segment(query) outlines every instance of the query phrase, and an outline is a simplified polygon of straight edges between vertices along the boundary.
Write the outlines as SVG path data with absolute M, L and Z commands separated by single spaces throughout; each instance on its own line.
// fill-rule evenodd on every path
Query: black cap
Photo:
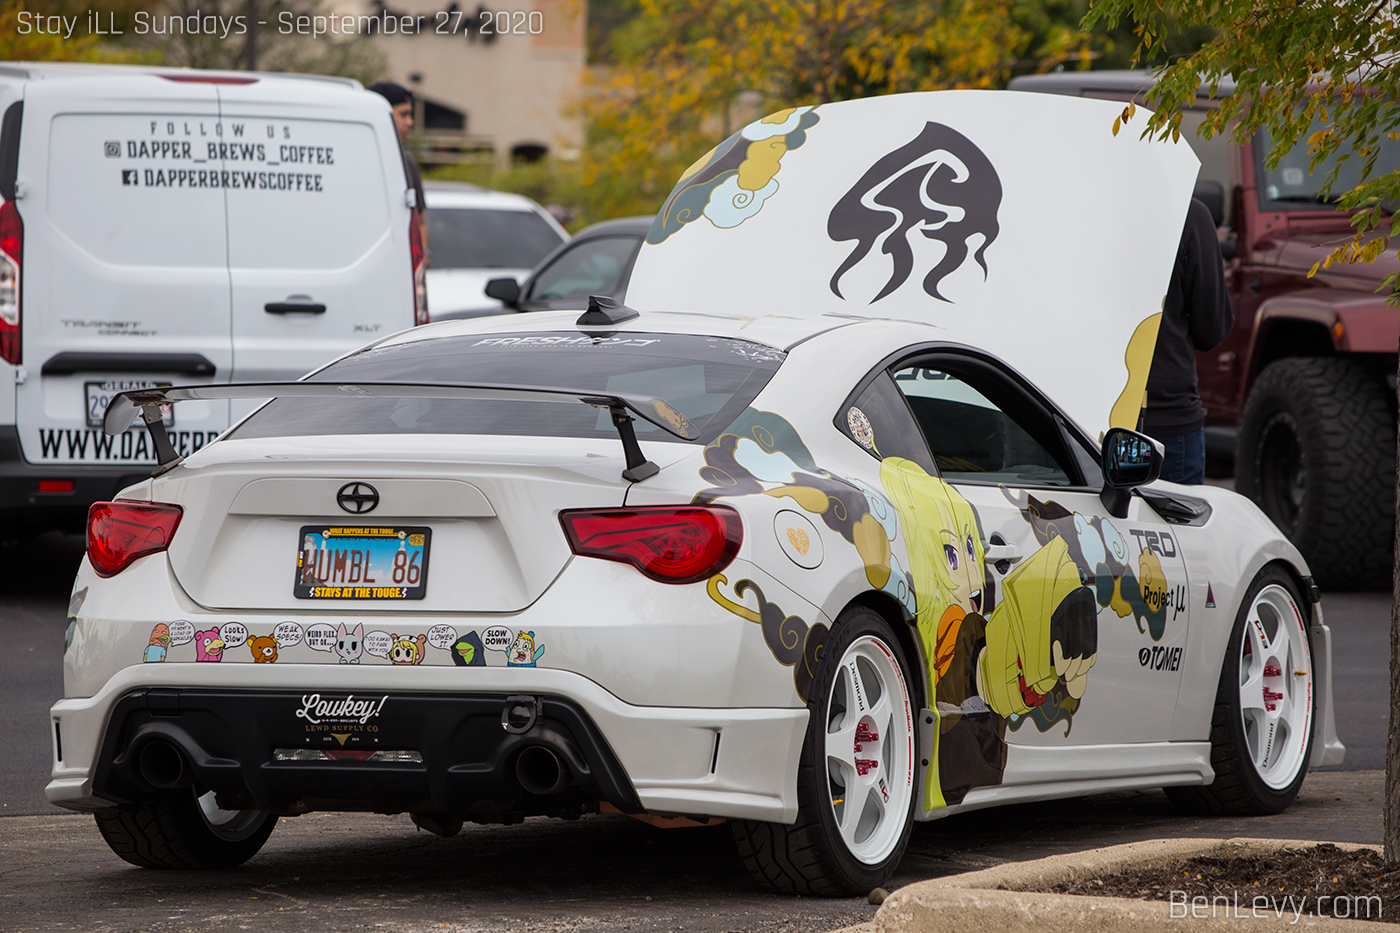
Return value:
M 412 103 L 414 99 L 412 92 L 408 89 L 398 84 L 388 81 L 376 83 L 370 86 L 367 90 L 380 94 L 393 106 L 405 103 Z

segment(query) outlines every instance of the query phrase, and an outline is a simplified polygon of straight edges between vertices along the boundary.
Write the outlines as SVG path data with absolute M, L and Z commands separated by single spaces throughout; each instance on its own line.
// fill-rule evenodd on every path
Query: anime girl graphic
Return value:
M 1053 710 L 1056 719 L 1068 720 L 1084 694 L 1097 652 L 1097 607 L 1092 590 L 1085 585 L 1063 537 L 1053 537 L 1004 578 L 999 601 L 994 606 L 985 565 L 986 549 L 976 509 L 953 487 L 911 461 L 889 457 L 881 463 L 881 481 L 902 520 L 917 602 L 916 623 L 927 664 L 937 725 L 931 766 L 925 781 L 925 809 L 934 809 L 959 803 L 973 787 L 1001 784 L 1007 757 L 1005 737 L 1008 721 Z
M 1005 719 L 995 714 L 977 692 L 976 661 L 985 644 L 990 597 L 985 566 L 985 545 L 978 517 L 970 503 L 948 483 L 927 473 L 915 462 L 893 456 L 881 462 L 881 480 L 902 521 L 917 603 L 916 623 L 934 696 L 930 705 L 938 720 L 931 765 L 925 783 L 924 809 L 935 809 L 960 802 L 971 787 L 1000 784 L 1006 760 Z

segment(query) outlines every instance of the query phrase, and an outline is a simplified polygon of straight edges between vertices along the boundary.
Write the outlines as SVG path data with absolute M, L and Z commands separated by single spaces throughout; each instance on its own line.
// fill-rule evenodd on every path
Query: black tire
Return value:
M 1303 637 L 1307 644 L 1307 671 L 1314 671 L 1310 637 L 1306 621 L 1306 606 L 1291 576 L 1278 566 L 1263 569 L 1247 590 L 1226 648 L 1211 723 L 1211 763 L 1215 773 L 1215 780 L 1208 786 L 1171 787 L 1163 789 L 1172 802 L 1193 812 L 1214 815 L 1262 815 L 1280 813 L 1293 802 L 1305 778 L 1316 725 L 1316 705 L 1311 703 L 1307 724 L 1308 750 L 1304 754 L 1296 775 L 1286 786 L 1271 788 L 1260 775 L 1249 752 L 1241 708 L 1240 671 L 1242 645 L 1250 610 L 1256 598 L 1267 586 L 1276 585 L 1287 591 L 1304 618 Z
M 914 780 L 898 838 L 888 856 L 875 863 L 864 862 L 853 855 L 839 834 L 828 776 L 825 741 L 833 683 L 845 651 L 864 635 L 880 640 L 899 665 L 913 716 L 918 710 L 917 684 L 897 639 L 882 616 L 866 607 L 851 607 L 840 615 L 824 643 L 809 694 L 809 721 L 797 778 L 798 818 L 793 825 L 740 820 L 730 821 L 740 860 L 755 879 L 785 894 L 833 896 L 863 895 L 887 882 L 897 868 L 909 840 L 918 781 Z
M 1388 588 L 1392 576 L 1394 531 L 1396 426 L 1384 381 L 1358 361 L 1334 357 L 1282 359 L 1267 366 L 1251 388 L 1242 417 L 1236 453 L 1237 491 L 1255 501 L 1302 553 L 1320 586 L 1333 588 Z
M 122 859 L 139 867 L 171 869 L 224 869 L 236 867 L 254 856 L 263 846 L 276 824 L 277 815 L 258 811 L 236 811 L 227 824 L 215 827 L 205 815 L 194 792 L 186 789 L 170 791 L 132 810 L 109 810 L 95 814 L 97 825 L 108 846 Z

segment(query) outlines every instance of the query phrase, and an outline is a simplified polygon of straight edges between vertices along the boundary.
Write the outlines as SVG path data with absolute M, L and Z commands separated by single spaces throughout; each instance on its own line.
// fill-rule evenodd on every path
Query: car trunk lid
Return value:
M 465 612 L 515 612 L 538 598 L 568 562 L 571 554 L 556 516 L 565 508 L 622 506 L 626 484 L 620 480 L 622 458 L 618 443 L 594 439 L 460 436 L 387 440 L 381 437 L 331 436 L 286 441 L 225 441 L 206 452 L 197 468 L 182 468 L 155 482 L 153 498 L 182 504 L 187 514 L 168 552 L 174 576 L 193 600 L 210 609 Z M 293 592 L 307 528 L 429 528 L 426 592 L 421 599 L 351 598 L 297 598 Z M 356 514 L 337 502 L 348 485 L 352 494 L 374 493 L 378 500 L 371 510 Z M 329 583 L 364 583 L 345 565 Z M 282 460 L 275 451 L 296 446 L 296 461 Z

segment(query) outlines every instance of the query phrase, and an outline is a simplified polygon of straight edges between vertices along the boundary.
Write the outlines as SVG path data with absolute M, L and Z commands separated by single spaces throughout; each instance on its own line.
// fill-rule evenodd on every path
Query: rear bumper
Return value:
M 139 764 L 146 743 L 163 741 L 182 750 L 196 783 L 236 803 L 288 814 L 313 809 L 428 810 L 462 816 L 501 817 L 525 796 L 512 768 L 516 756 L 527 747 L 540 746 L 555 752 L 571 773 L 569 798 L 606 801 L 625 812 L 641 812 L 640 801 L 611 749 L 580 705 L 560 696 L 538 697 L 538 718 L 526 732 L 511 734 L 500 725 L 507 696 L 486 694 L 321 695 L 286 692 L 151 689 L 134 691 L 121 697 L 112 709 L 92 781 L 94 795 L 121 803 L 136 802 L 153 791 Z M 277 749 L 345 751 L 416 751 L 422 762 L 276 761 Z M 335 712 L 335 701 L 349 697 L 358 701 L 351 716 Z M 550 800 L 523 801 L 544 807 Z
M 40 531 L 50 528 L 82 528 L 88 508 L 93 502 L 111 499 L 120 489 L 149 478 L 149 470 L 137 465 L 101 466 L 32 464 L 24 459 L 17 430 L 14 426 L 0 426 L 0 522 L 9 527 L 30 527 Z M 73 490 L 62 492 L 40 492 L 40 481 L 71 481 Z
M 265 689 L 120 685 L 96 698 L 61 700 L 50 712 L 55 765 L 46 793 L 51 802 L 68 809 L 92 811 L 132 802 L 153 791 L 140 774 L 139 755 L 146 742 L 166 740 L 183 750 L 197 782 L 237 802 L 288 814 L 315 809 L 442 812 L 490 821 L 532 813 L 566 812 L 580 800 L 606 801 L 624 811 L 791 822 L 796 818 L 796 772 L 807 719 L 807 709 L 699 709 L 631 706 L 579 675 L 540 670 L 533 683 L 516 675 L 506 690 L 486 683 L 469 694 L 454 690 L 405 692 L 369 676 L 374 669 L 344 672 L 357 683 L 295 689 L 269 683 Z M 515 777 L 515 757 L 529 745 L 545 745 L 568 765 L 572 788 L 554 800 L 524 793 Z M 274 748 L 357 748 L 419 751 L 423 763 L 274 761 Z M 329 701 L 351 696 L 383 705 L 363 723 L 312 722 L 299 714 L 314 693 Z M 504 731 L 500 716 L 508 695 L 540 697 L 538 721 L 522 735 Z

